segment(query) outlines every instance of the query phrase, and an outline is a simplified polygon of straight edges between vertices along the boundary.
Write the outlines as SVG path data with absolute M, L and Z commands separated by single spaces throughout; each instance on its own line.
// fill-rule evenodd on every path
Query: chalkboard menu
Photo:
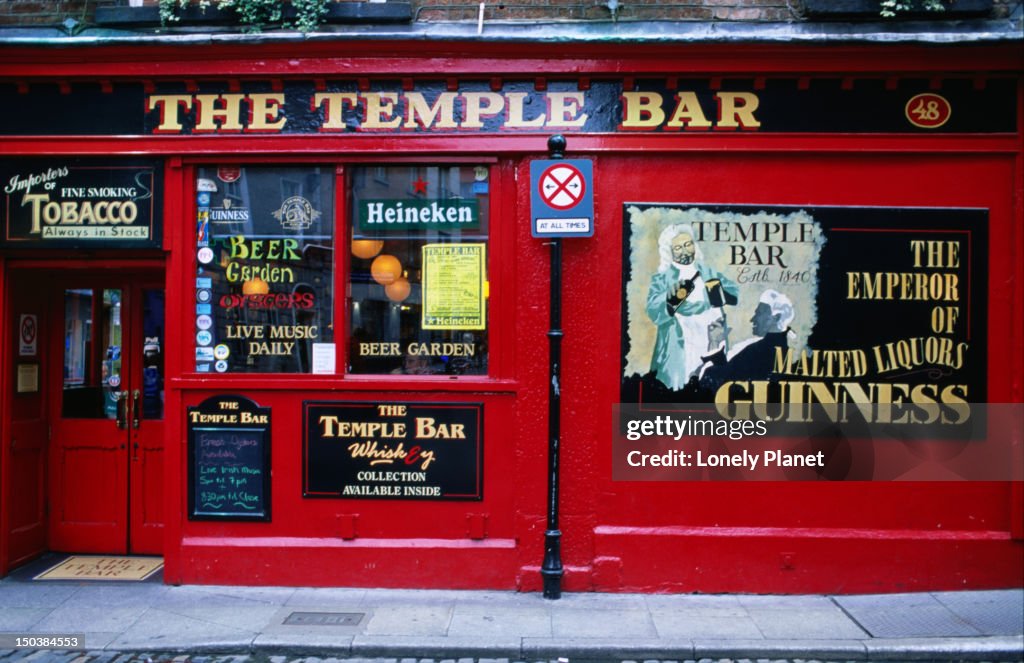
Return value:
M 239 396 L 217 396 L 204 401 L 197 407 L 187 408 L 188 448 L 188 494 L 189 520 L 270 520 L 270 408 L 262 408 L 249 399 Z
M 483 403 L 437 403 L 305 402 L 303 484 L 305 497 L 420 500 L 481 500 L 483 496 Z
M 332 315 L 334 199 L 334 169 L 312 166 L 272 167 L 208 166 L 197 169 L 196 192 L 196 344 L 195 367 L 197 372 L 238 373 L 334 373 Z

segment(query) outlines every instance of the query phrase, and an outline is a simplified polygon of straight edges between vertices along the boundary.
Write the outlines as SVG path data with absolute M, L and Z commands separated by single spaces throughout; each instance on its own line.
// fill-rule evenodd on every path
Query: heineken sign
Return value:
M 418 230 L 475 230 L 479 228 L 480 218 L 478 201 L 474 199 L 370 199 L 358 201 L 357 231 L 363 234 L 372 235 L 403 233 Z

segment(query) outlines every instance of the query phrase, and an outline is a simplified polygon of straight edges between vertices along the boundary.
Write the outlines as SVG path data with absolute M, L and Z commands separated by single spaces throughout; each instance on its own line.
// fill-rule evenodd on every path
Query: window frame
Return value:
M 182 160 L 181 191 L 183 222 L 178 236 L 181 240 L 181 266 L 191 280 L 196 277 L 198 262 L 194 246 L 194 226 L 197 209 L 195 178 L 200 166 L 280 167 L 317 165 L 325 169 L 334 168 L 334 204 L 333 311 L 335 366 L 333 374 L 295 373 L 202 373 L 195 370 L 194 352 L 196 345 L 193 318 L 182 320 L 186 351 L 178 354 L 181 364 L 176 383 L 185 384 L 200 381 L 205 385 L 231 384 L 231 388 L 305 389 L 336 388 L 340 383 L 354 391 L 394 391 L 422 388 L 428 384 L 431 390 L 458 392 L 489 390 L 505 391 L 516 388 L 514 342 L 515 258 L 519 232 L 514 223 L 519 196 L 515 193 L 516 157 L 502 158 L 489 153 L 472 156 L 439 154 L 396 157 L 353 155 L 342 157 L 312 154 L 299 156 L 279 155 L 228 155 L 196 157 Z M 486 375 L 415 375 L 382 373 L 360 374 L 347 372 L 349 335 L 348 284 L 351 255 L 346 248 L 351 238 L 351 199 L 348 187 L 348 171 L 354 167 L 415 165 L 483 165 L 490 169 L 489 220 L 486 275 L 489 288 L 487 303 L 488 364 Z M 186 310 L 195 311 L 195 288 L 187 286 L 185 297 Z

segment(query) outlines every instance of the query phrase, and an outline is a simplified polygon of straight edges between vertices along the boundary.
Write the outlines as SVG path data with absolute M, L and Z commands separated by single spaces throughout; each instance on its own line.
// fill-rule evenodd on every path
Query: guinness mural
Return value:
M 0 165 L 0 180 L 3 196 L 3 235 L 0 246 L 11 248 L 161 247 L 162 167 L 158 161 L 95 161 L 69 158 L 57 159 L 13 161 Z
M 907 404 L 937 407 L 947 423 L 961 423 L 969 414 L 966 403 L 986 401 L 986 348 L 988 211 L 980 209 L 793 208 L 732 206 L 627 204 L 625 208 L 622 402 L 627 403 L 714 403 L 722 414 L 735 411 L 734 405 L 753 405 L 753 415 L 764 415 L 764 403 L 818 404 L 856 409 L 868 418 L 889 415 L 872 404 Z

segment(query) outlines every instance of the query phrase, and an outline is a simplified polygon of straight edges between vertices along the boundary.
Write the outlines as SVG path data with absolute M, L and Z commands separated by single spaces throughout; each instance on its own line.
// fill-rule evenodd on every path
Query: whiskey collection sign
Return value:
M 483 403 L 428 403 L 304 402 L 303 489 L 305 497 L 351 498 L 364 499 L 479 500 L 483 498 Z

